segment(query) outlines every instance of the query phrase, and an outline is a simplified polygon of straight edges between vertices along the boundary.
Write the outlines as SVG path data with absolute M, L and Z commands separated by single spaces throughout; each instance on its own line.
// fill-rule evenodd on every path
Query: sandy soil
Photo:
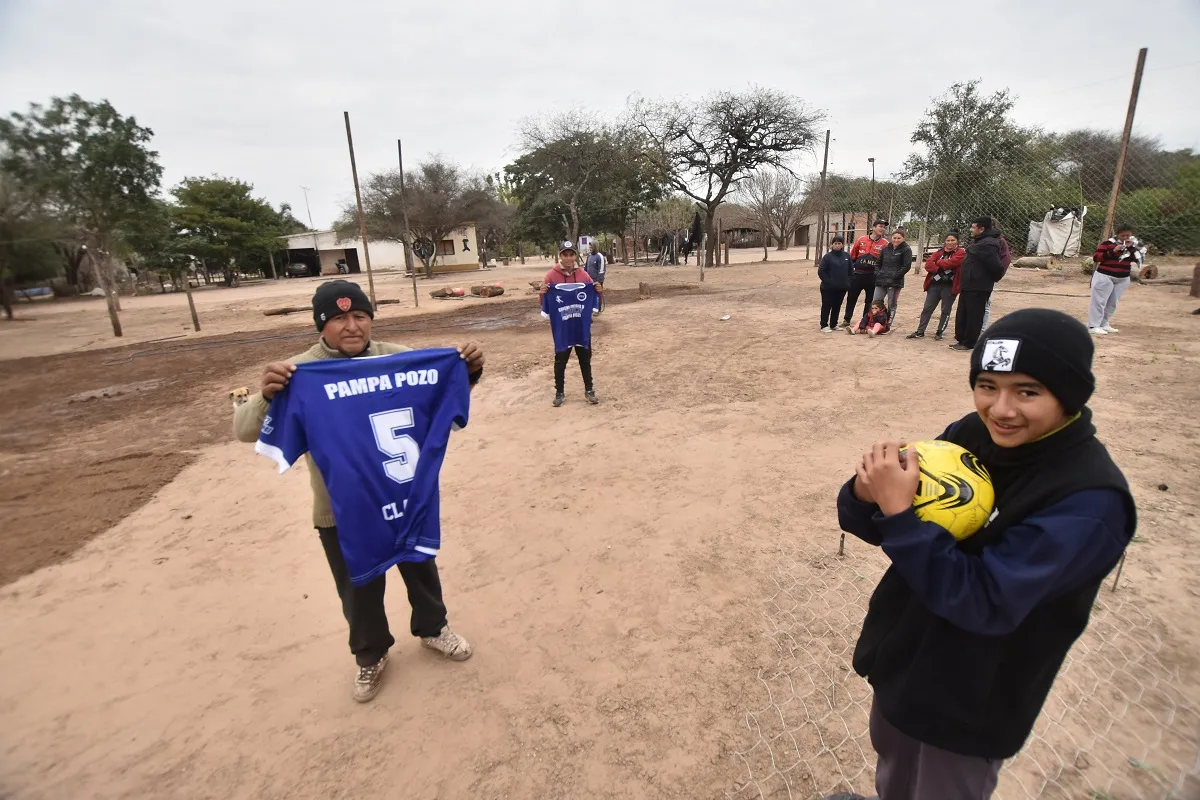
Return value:
M 262 362 L 301 350 L 313 335 L 303 320 L 270 318 L 216 299 L 203 317 L 228 321 L 205 328 L 228 334 L 0 362 L 0 516 L 0 718 L 0 797 L 264 797 L 716 797 L 745 790 L 746 712 L 759 704 L 761 680 L 789 656 L 768 625 L 781 551 L 799 542 L 832 553 L 838 537 L 832 498 L 858 450 L 880 436 L 926 437 L 969 408 L 965 359 L 930 340 L 861 339 L 818 333 L 815 270 L 797 262 L 712 270 L 701 288 L 694 269 L 613 268 L 609 310 L 596 324 L 598 408 L 583 405 L 577 372 L 570 373 L 566 408 L 551 409 L 549 338 L 517 273 L 512 299 L 435 304 L 422 316 L 394 307 L 379 317 L 377 338 L 428 346 L 478 338 L 489 355 L 488 375 L 475 394 L 470 427 L 456 436 L 442 474 L 443 580 L 454 626 L 474 642 L 478 654 L 464 665 L 440 662 L 402 636 L 381 695 L 367 707 L 350 701 L 353 668 L 334 591 L 309 519 L 309 494 L 302 468 L 279 478 L 269 462 L 229 439 L 229 389 L 251 382 Z M 1200 524 L 1200 423 L 1194 417 L 1200 350 L 1194 301 L 1180 287 L 1132 287 L 1116 317 L 1121 333 L 1098 342 L 1096 422 L 1140 501 L 1141 528 L 1122 578 L 1122 591 L 1150 618 L 1188 702 L 1200 704 Z M 1087 286 L 1078 278 L 1018 273 L 1007 278 L 993 314 L 1036 303 L 1082 314 Z M 39 309 L 39 320 L 0 327 L 0 346 L 43 356 L 62 323 Z M 161 306 L 126 304 L 127 328 L 149 340 L 162 336 Z M 901 302 L 900 334 L 912 329 L 920 288 L 911 285 Z M 393 588 L 387 601 L 397 633 L 407 618 L 405 597 Z M 273 287 L 253 303 L 274 304 L 299 292 Z M 763 781 L 765 796 L 809 796 Z M 817 774 L 814 790 L 833 790 L 837 772 Z M 654 299 L 637 301 L 639 281 L 654 284 Z
M 16 304 L 17 325 L 0 320 L 0 360 L 110 348 L 130 344 L 207 338 L 214 334 L 291 328 L 306 320 L 305 312 L 267 317 L 261 312 L 286 306 L 307 306 L 318 284 L 340 278 L 355 281 L 368 290 L 367 275 L 356 275 L 272 281 L 249 281 L 235 289 L 213 284 L 193 291 L 201 332 L 193 330 L 185 293 L 168 293 L 122 298 L 123 337 L 114 338 L 103 298 L 44 299 Z M 529 280 L 540 279 L 554 263 L 539 256 L 529 258 L 524 266 L 515 261 L 486 270 L 435 276 L 432 281 L 418 278 L 418 304 L 414 306 L 412 281 L 396 270 L 376 272 L 374 278 L 377 299 L 395 301 L 379 307 L 378 319 L 388 320 L 428 313 L 441 313 L 457 305 L 496 304 L 496 299 L 434 300 L 429 291 L 439 288 L 497 282 L 523 295 Z M 729 254 L 734 265 L 761 261 L 762 249 L 735 249 Z M 805 247 L 782 251 L 770 250 L 770 263 L 793 261 L 804 256 Z M 693 265 L 688 274 L 698 273 Z

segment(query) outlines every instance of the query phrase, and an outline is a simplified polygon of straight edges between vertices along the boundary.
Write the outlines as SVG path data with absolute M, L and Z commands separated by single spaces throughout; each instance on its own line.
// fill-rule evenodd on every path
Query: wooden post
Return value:
M 818 264 L 820 259 L 824 255 L 823 248 L 826 230 L 828 210 L 827 205 L 826 184 L 831 131 L 827 129 L 825 139 L 823 163 L 820 186 L 820 218 L 817 231 L 817 241 L 815 249 L 814 264 Z
M 268 247 L 267 249 L 271 270 L 271 275 L 273 280 L 278 280 L 278 275 L 276 270 L 273 251 Z M 196 330 L 199 330 L 198 326 Z M 190 282 L 189 285 L 190 288 Z
M 716 248 L 716 256 L 715 261 L 717 265 L 727 264 L 728 263 L 727 259 L 722 252 L 722 242 L 724 237 L 723 226 L 723 219 L 718 219 L 718 226 Z
M 186 294 L 194 331 L 199 332 L 201 329 L 194 301 L 190 284 L 190 278 L 185 274 L 181 273 L 185 286 L 185 290 Z M 272 261 L 272 268 L 274 267 Z
M 411 250 L 411 235 L 407 211 L 406 193 L 401 140 L 397 141 L 400 176 L 402 220 L 404 225 L 404 250 L 406 267 L 410 272 L 414 297 L 414 306 L 419 307 L 417 280 Z
M 119 337 L 123 336 L 122 326 L 119 317 L 119 310 L 114 298 L 115 289 L 107 279 L 93 248 L 89 247 L 86 252 L 92 264 L 98 284 L 105 295 L 107 309 L 114 336 Z
M 370 301 L 373 309 L 377 309 L 369 250 L 359 182 L 358 178 L 349 117 L 348 111 L 345 111 L 344 118 L 357 205 L 357 213 L 365 263 L 368 279 Z
M 1130 97 L 1113 184 L 1101 239 L 1108 239 L 1112 234 L 1112 229 L 1115 222 L 1115 214 L 1122 184 L 1129 143 L 1148 49 L 1143 47 L 1139 51 Z
M 1190 292 L 1189 291 L 1189 296 L 1194 297 L 1200 297 L 1200 262 L 1194 266 L 1194 267 Z

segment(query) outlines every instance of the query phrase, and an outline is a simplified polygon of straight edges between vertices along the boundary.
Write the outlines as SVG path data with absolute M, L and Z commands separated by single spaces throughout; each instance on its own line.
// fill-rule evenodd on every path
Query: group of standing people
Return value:
M 885 237 L 886 221 L 877 220 L 870 234 L 860 237 L 847 253 L 843 237 L 835 235 L 817 270 L 821 283 L 821 331 L 877 334 L 888 333 L 893 326 L 905 277 L 914 260 L 902 229 L 894 231 L 889 242 Z M 989 322 L 991 295 L 997 283 L 1004 278 L 1012 259 L 1010 246 L 990 217 L 979 217 L 970 226 L 969 240 L 964 248 L 957 230 L 947 233 L 942 247 L 925 258 L 924 303 L 916 330 L 904 337 L 908 339 L 923 339 L 936 310 L 941 309 L 934 339 L 940 341 L 945 337 L 956 297 L 958 301 L 951 350 L 970 352 Z M 1091 281 L 1087 326 L 1091 335 L 1107 335 L 1119 332 L 1111 323 L 1119 300 L 1143 265 L 1146 248 L 1135 236 L 1131 225 L 1117 225 L 1115 235 L 1100 243 L 1092 258 L 1096 266 Z M 860 294 L 864 296 L 862 316 L 856 324 L 851 321 Z M 837 320 L 845 299 L 845 311 L 840 327 Z
M 833 237 L 830 251 L 822 259 L 818 268 L 822 294 L 821 328 L 824 333 L 846 329 L 851 334 L 861 332 L 876 335 L 889 332 L 894 324 L 905 279 L 915 259 L 902 229 L 895 229 L 889 240 L 885 238 L 887 222 L 877 219 L 870 233 L 859 238 L 847 254 L 842 236 Z M 970 225 L 970 244 L 964 248 L 956 231 L 946 235 L 943 247 L 925 259 L 926 276 L 923 287 L 926 295 L 917 330 L 905 338 L 922 339 L 936 309 L 941 308 L 940 319 L 934 338 L 941 341 L 946 333 L 955 297 L 959 298 L 952 350 L 971 351 L 986 325 L 990 309 L 990 297 L 995 284 L 1002 279 L 1011 260 L 1011 250 L 990 217 L 980 217 Z M 862 316 L 855 325 L 851 321 L 860 294 L 865 296 Z M 843 299 L 847 300 L 841 326 L 837 322 Z

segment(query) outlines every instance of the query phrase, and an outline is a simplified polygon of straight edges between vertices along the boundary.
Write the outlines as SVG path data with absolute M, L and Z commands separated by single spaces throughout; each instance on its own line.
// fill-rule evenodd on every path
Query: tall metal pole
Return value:
M 831 130 L 826 130 L 823 164 L 821 175 L 820 192 L 820 212 L 821 216 L 818 222 L 817 239 L 815 250 L 814 264 L 818 263 L 824 252 L 824 238 L 828 212 L 827 203 L 826 188 L 829 152 Z
M 412 282 L 414 298 L 414 306 L 419 308 L 417 281 L 414 264 L 412 257 L 410 241 L 411 236 L 407 212 L 407 204 L 401 140 L 397 140 L 400 177 L 402 219 L 404 226 L 404 250 L 406 267 L 410 273 Z
M 1126 163 L 1128 149 L 1148 48 L 1140 48 L 1138 55 L 1126 118 L 1122 136 L 1121 145 L 1103 231 L 1102 238 L 1106 239 L 1112 235 L 1112 231 L 1115 221 L 1115 214 L 1123 179 L 1123 175 Z
M 365 263 L 368 279 L 370 300 L 373 310 L 377 308 L 367 237 L 360 187 L 357 170 L 348 111 L 344 111 L 344 118 L 357 205 L 357 212 Z
M 869 157 L 868 161 L 870 162 L 872 171 L 871 184 L 872 206 L 872 213 L 877 220 L 878 217 L 878 204 L 876 200 L 875 183 L 875 157 Z
M 320 253 L 317 233 L 313 221 L 309 205 L 308 194 L 308 187 L 301 186 L 305 200 L 307 214 L 314 241 L 314 253 L 316 257 L 318 273 L 321 273 L 322 269 L 320 259 Z

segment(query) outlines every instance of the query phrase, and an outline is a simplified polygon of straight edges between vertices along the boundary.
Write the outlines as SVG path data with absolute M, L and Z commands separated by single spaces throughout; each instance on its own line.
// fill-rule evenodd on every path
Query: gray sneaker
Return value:
M 423 637 L 421 641 L 423 647 L 439 652 L 448 658 L 455 661 L 464 661 L 470 658 L 473 652 L 469 643 L 462 637 L 451 630 L 450 626 L 446 625 L 437 637 Z
M 599 404 L 599 400 L 593 390 L 587 390 L 585 393 L 585 397 L 588 403 L 594 405 Z
M 361 703 L 366 703 L 373 699 L 378 693 L 381 687 L 381 680 L 388 658 L 386 654 L 375 664 L 368 666 L 359 666 L 354 688 L 354 701 Z
M 553 407 L 557 408 L 562 406 L 565 401 L 565 395 L 561 392 L 556 394 L 553 403 Z

